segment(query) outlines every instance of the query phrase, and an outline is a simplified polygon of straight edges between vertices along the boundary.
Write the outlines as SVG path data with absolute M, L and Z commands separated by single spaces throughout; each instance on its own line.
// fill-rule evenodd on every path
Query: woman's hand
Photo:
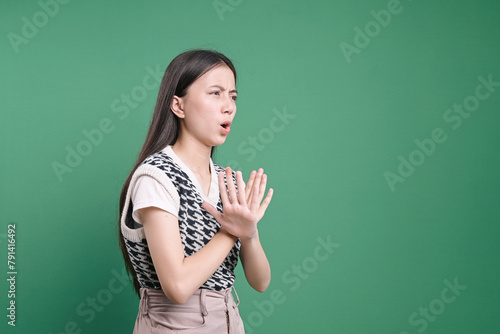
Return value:
M 263 216 L 272 198 L 273 192 L 273 188 L 269 189 L 266 197 L 264 198 L 268 176 L 263 173 L 263 169 L 259 169 L 257 172 L 253 171 L 250 176 L 246 188 L 240 171 L 236 171 L 236 180 L 239 191 L 237 191 L 233 181 L 231 168 L 227 167 L 226 170 L 227 188 L 225 184 L 223 172 L 220 172 L 218 176 L 219 182 L 219 187 L 223 209 L 223 213 L 218 212 L 216 208 L 204 201 L 203 206 L 221 225 L 223 230 L 241 239 L 250 239 L 257 234 L 257 224 Z

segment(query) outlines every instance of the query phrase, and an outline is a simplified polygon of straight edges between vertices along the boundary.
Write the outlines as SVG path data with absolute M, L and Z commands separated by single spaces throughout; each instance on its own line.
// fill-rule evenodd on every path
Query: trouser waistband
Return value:
M 239 304 L 239 298 L 235 288 L 232 286 L 224 290 L 219 291 L 204 289 L 197 289 L 189 299 L 183 304 L 176 304 L 167 297 L 162 290 L 142 288 L 140 290 L 140 312 L 143 314 L 147 314 L 150 308 L 158 305 L 167 306 L 171 312 L 186 312 L 190 313 L 195 312 L 200 312 L 206 316 L 209 311 L 209 306 L 215 310 L 221 308 L 227 308 L 230 303 L 236 308 Z M 233 297 L 232 292 L 233 290 L 236 297 L 236 304 Z M 220 299 L 223 303 L 215 301 Z

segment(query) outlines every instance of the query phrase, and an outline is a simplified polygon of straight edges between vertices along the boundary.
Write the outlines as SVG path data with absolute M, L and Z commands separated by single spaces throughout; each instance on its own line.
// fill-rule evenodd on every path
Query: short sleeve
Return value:
M 147 175 L 140 175 L 137 179 L 131 192 L 131 198 L 133 206 L 133 211 L 132 216 L 135 221 L 142 224 L 139 210 L 143 208 L 152 207 L 156 207 L 172 214 L 178 218 L 178 210 L 172 197 L 162 185 L 162 184 L 152 177 Z

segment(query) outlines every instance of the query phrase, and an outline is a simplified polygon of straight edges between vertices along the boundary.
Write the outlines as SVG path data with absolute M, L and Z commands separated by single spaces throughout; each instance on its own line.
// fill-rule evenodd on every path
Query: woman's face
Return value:
M 236 105 L 235 101 L 237 96 L 234 75 L 229 67 L 220 65 L 214 68 L 209 71 L 192 83 L 184 97 L 178 99 L 178 105 L 181 115 L 177 114 L 181 120 L 181 129 L 180 136 L 188 136 L 191 140 L 195 140 L 207 146 L 217 146 L 223 144 L 227 136 L 230 132 L 230 127 L 236 112 Z

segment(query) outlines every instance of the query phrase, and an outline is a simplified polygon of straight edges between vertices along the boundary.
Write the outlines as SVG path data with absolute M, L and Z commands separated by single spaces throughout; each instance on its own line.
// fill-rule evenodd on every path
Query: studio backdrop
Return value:
M 496 1 L 377 0 L 373 1 L 156 0 L 136 1 L 3 0 L 0 5 L 1 105 L 0 241 L 2 333 L 132 333 L 139 301 L 126 274 L 117 241 L 118 200 L 121 188 L 144 141 L 165 68 L 178 53 L 195 48 L 215 49 L 227 55 L 237 67 L 238 111 L 226 144 L 216 149 L 213 161 L 242 171 L 246 179 L 251 171 L 263 166 L 276 193 L 264 219 L 259 224 L 260 237 L 272 267 L 272 283 L 263 294 L 250 289 L 238 264 L 236 285 L 247 333 L 337 333 L 342 334 L 499 333 L 500 189 L 499 127 L 500 123 L 500 4 Z

